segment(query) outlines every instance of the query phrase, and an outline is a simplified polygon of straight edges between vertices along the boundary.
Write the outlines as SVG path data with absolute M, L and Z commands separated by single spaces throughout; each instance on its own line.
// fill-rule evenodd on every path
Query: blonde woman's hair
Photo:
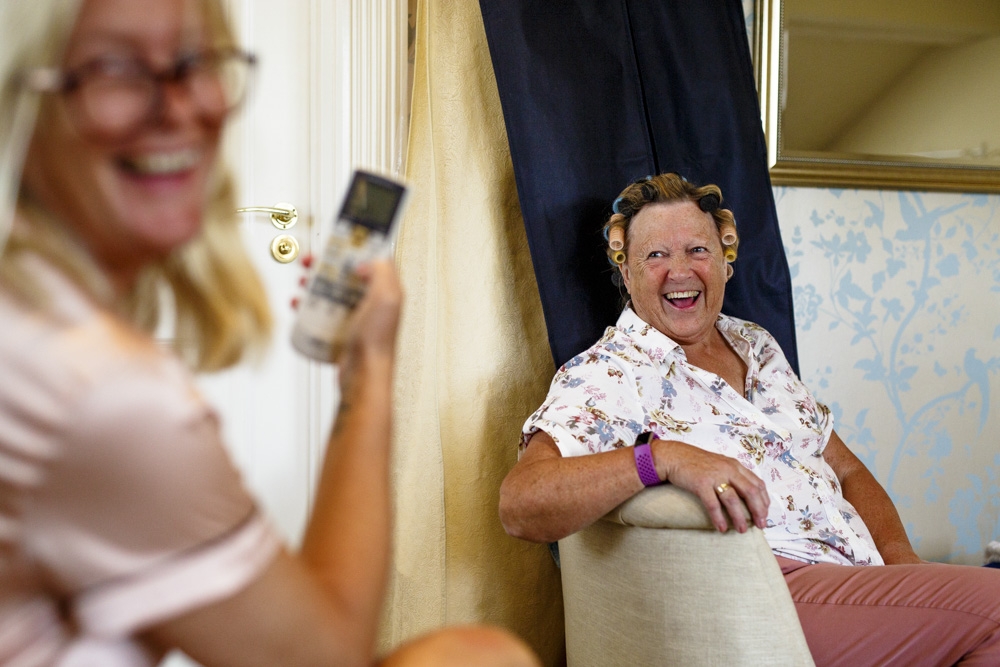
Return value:
M 237 219 L 234 181 L 228 169 L 218 163 L 211 178 L 209 201 L 199 236 L 158 263 L 146 267 L 122 303 L 114 304 L 106 277 L 66 226 L 35 204 L 19 185 L 25 150 L 41 106 L 56 103 L 51 95 L 45 99 L 19 85 L 23 71 L 33 67 L 58 67 L 81 0 L 1 0 L 0 5 L 0 211 L 0 282 L 12 293 L 35 307 L 44 308 L 48 299 L 21 260 L 27 252 L 43 256 L 103 304 L 114 309 L 143 330 L 152 333 L 159 324 L 162 288 L 173 298 L 175 317 L 175 344 L 177 351 L 196 371 L 219 370 L 239 362 L 248 350 L 262 350 L 268 341 L 272 325 L 266 292 L 243 246 Z M 216 47 L 232 47 L 236 43 L 220 0 L 196 0 Z M 2 230 L 10 228 L 14 207 L 18 224 L 12 229 L 5 247 Z
M 39 96 L 25 91 L 20 85 L 20 72 L 58 62 L 75 18 L 80 0 L 3 0 L 0 4 L 0 251 L 3 247 L 11 227 L 14 208 L 16 203 L 24 158 L 38 112 Z

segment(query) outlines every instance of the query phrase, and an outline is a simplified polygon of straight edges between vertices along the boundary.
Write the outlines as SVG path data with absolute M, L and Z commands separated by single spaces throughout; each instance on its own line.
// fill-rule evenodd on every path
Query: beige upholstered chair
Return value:
M 695 666 L 700 665 L 814 665 L 793 605 L 779 568 L 760 530 L 753 528 L 742 535 L 731 529 L 722 535 L 712 528 L 705 510 L 695 496 L 670 485 L 647 488 L 591 526 L 559 542 L 564 603 L 568 665 L 572 667 L 671 665 Z

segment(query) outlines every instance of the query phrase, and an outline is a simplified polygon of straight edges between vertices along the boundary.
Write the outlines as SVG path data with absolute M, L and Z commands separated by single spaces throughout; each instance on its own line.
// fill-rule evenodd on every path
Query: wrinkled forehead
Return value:
M 84 58 L 96 51 L 118 49 L 155 54 L 162 52 L 169 57 L 179 49 L 202 44 L 213 39 L 210 23 L 209 0 L 83 0 L 67 49 L 67 59 Z
M 719 230 L 712 215 L 704 211 L 693 201 L 683 200 L 682 201 L 658 202 L 647 204 L 632 217 L 628 230 L 626 243 L 641 242 L 657 237 L 667 237 L 678 238 L 689 237 L 693 239 L 708 240 L 719 238 Z

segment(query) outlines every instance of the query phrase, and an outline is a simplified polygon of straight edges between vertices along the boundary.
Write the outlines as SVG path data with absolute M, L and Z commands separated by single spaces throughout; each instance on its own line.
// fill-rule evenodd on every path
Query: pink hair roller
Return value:
M 613 225 L 609 231 L 609 247 L 613 250 L 618 251 L 624 249 L 624 228 L 620 225 Z

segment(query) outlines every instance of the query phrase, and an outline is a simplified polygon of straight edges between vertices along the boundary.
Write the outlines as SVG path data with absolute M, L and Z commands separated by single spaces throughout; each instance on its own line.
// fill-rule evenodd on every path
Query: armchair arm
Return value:
M 760 529 L 752 528 L 745 533 L 715 531 L 698 499 L 686 491 L 667 485 L 647 488 L 590 526 L 559 541 L 569 667 L 621 665 L 813 665 L 793 604 L 779 567 Z
M 715 531 L 707 512 L 698 498 L 689 492 L 668 484 L 648 488 L 623 503 L 606 515 L 603 520 L 627 526 L 635 526 L 649 528 L 703 530 Z M 744 515 L 750 523 L 750 514 L 744 505 Z

